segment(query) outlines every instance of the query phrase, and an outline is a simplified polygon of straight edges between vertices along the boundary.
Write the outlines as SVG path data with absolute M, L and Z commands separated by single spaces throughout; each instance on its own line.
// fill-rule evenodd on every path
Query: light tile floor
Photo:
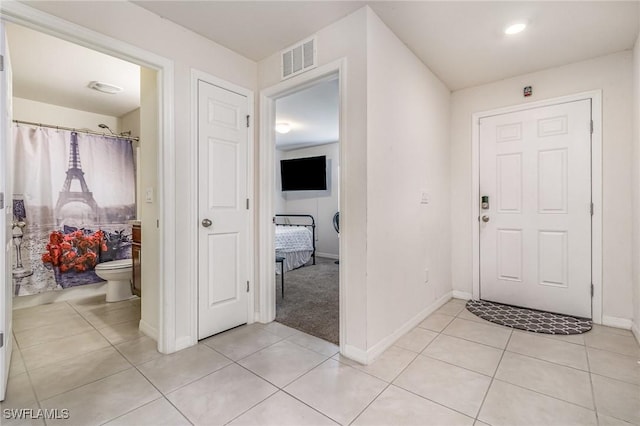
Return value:
M 463 301 L 453 299 L 388 349 L 371 365 L 363 366 L 339 355 L 337 346 L 276 323 L 240 327 L 205 340 L 194 347 L 167 356 L 156 352 L 155 342 L 137 331 L 140 308 L 139 299 L 107 305 L 100 297 L 18 310 L 14 312 L 14 348 L 7 400 L 0 404 L 0 408 L 69 408 L 71 419 L 45 422 L 49 425 L 247 425 L 329 425 L 333 424 L 376 425 L 640 425 L 640 348 L 629 331 L 597 326 L 588 334 L 572 336 L 549 336 L 518 331 L 488 323 L 465 310 Z M 2 419 L 0 425 L 44 425 L 44 420 L 22 421 Z

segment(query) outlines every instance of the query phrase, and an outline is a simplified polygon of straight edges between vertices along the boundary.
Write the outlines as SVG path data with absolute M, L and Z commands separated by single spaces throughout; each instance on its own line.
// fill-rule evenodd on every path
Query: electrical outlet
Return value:
M 425 283 L 428 283 L 429 281 L 429 270 L 427 269 L 425 269 Z

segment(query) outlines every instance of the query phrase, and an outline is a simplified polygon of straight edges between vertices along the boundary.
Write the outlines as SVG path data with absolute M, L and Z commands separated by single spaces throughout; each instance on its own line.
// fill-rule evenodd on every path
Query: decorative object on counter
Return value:
M 22 257 L 21 247 L 24 234 L 24 229 L 27 225 L 26 220 L 26 210 L 24 202 L 24 199 L 14 194 L 13 205 L 12 239 L 15 247 L 16 257 L 16 264 L 12 271 L 13 278 L 22 278 L 33 275 L 33 271 L 24 267 Z

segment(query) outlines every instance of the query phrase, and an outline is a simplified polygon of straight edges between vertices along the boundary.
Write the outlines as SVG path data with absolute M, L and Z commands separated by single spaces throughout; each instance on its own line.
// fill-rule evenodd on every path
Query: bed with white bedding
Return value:
M 276 256 L 284 257 L 283 265 L 285 272 L 307 264 L 312 257 L 315 265 L 315 221 L 312 215 L 276 215 L 275 246 Z

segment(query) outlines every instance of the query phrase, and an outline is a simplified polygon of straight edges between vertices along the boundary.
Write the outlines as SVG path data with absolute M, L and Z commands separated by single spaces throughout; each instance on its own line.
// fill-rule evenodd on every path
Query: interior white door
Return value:
M 12 93 L 12 80 L 10 63 L 4 23 L 0 20 L 0 50 L 2 69 L 0 86 L 2 94 L 0 98 L 0 127 L 4 143 L 0 143 L 0 195 L 3 199 L 0 204 L 0 324 L 0 401 L 5 400 L 12 350 L 12 301 L 13 293 L 11 248 L 12 244 L 12 221 L 13 217 L 12 202 L 12 182 L 11 127 L 12 111 L 11 107 Z
M 488 196 L 489 208 L 480 210 L 480 299 L 547 311 L 591 318 L 591 100 L 582 100 L 483 118 L 480 122 L 480 196 Z
M 247 97 L 203 81 L 199 81 L 198 94 L 199 221 L 199 315 L 199 339 L 204 338 L 248 322 L 248 290 L 249 218 L 247 201 L 248 167 L 248 101 Z

